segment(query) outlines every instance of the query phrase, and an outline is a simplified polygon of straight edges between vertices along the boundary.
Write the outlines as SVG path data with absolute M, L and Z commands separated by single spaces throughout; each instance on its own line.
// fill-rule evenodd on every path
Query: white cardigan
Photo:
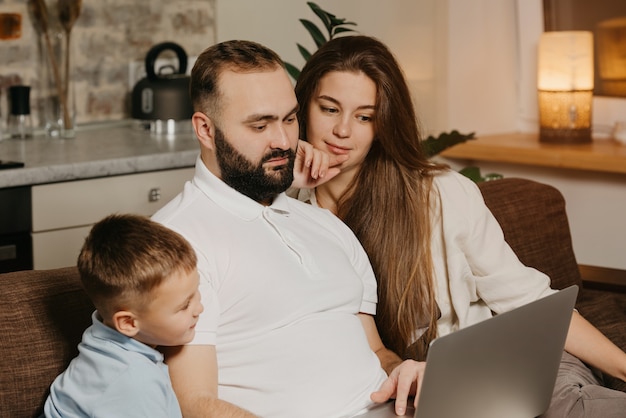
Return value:
M 491 317 L 493 313 L 502 313 L 553 293 L 548 276 L 532 268 L 523 265 L 505 240 L 500 226 L 485 204 L 481 193 L 475 183 L 454 171 L 447 171 L 435 177 L 434 183 L 440 196 L 441 218 L 433 221 L 432 253 L 437 284 L 437 301 L 442 312 L 438 325 L 438 332 L 441 336 Z

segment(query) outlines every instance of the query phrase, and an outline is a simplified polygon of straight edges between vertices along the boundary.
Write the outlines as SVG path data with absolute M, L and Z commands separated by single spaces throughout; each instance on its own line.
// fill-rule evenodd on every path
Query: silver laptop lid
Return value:
M 440 338 L 431 343 L 415 418 L 531 418 L 541 415 L 549 406 L 578 290 L 578 286 L 572 286 L 554 294 Z M 383 407 L 374 409 L 360 416 L 364 418 L 384 417 L 395 417 L 392 401 Z

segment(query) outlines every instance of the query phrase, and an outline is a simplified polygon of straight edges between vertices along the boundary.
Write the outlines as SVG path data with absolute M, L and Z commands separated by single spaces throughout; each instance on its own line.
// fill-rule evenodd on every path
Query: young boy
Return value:
M 163 362 L 163 355 L 154 347 L 184 345 L 193 339 L 199 314 L 203 311 L 198 290 L 199 278 L 196 268 L 197 261 L 195 253 L 186 240 L 173 231 L 144 217 L 132 215 L 112 215 L 94 225 L 82 248 L 77 262 L 83 286 L 97 309 L 92 316 L 93 324 L 85 331 L 78 347 L 79 354 L 53 383 L 44 407 L 45 417 L 181 417 L 180 407 L 171 386 L 167 367 Z

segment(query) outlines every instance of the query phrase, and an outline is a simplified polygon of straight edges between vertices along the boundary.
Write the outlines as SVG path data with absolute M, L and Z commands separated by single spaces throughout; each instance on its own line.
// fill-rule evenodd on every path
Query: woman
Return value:
M 324 45 L 308 60 L 295 86 L 300 107 L 300 136 L 318 149 L 347 159 L 339 165 L 341 173 L 313 190 L 301 190 L 299 198 L 330 210 L 351 227 L 367 251 L 378 279 L 379 303 L 376 321 L 384 344 L 405 358 L 425 359 L 429 343 L 435 338 L 511 309 L 552 293 L 549 278 L 537 271 L 522 265 L 504 239 L 499 225 L 484 203 L 477 187 L 466 178 L 442 165 L 429 161 L 420 146 L 420 135 L 411 98 L 400 67 L 385 45 L 366 35 L 335 38 Z M 626 380 L 626 355 L 579 315 L 575 312 L 566 343 L 567 352 L 610 374 Z M 567 392 L 571 385 L 564 382 L 563 390 L 572 396 L 564 396 L 558 386 L 548 416 L 564 416 L 582 396 L 577 385 L 575 392 Z M 626 394 L 599 387 L 615 400 L 604 404 L 601 416 L 621 416 L 626 405 Z M 586 379 L 596 378 L 577 358 L 564 353 L 564 361 Z

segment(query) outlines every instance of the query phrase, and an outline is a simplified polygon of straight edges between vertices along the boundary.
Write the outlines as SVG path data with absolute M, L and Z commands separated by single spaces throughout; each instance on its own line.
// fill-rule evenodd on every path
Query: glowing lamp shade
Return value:
M 556 32 L 544 32 L 541 36 L 539 43 L 538 60 L 538 97 L 539 105 L 540 141 L 556 143 L 583 143 L 591 141 L 591 122 L 593 89 L 594 85 L 593 60 L 593 36 L 591 32 L 585 31 L 560 31 Z

